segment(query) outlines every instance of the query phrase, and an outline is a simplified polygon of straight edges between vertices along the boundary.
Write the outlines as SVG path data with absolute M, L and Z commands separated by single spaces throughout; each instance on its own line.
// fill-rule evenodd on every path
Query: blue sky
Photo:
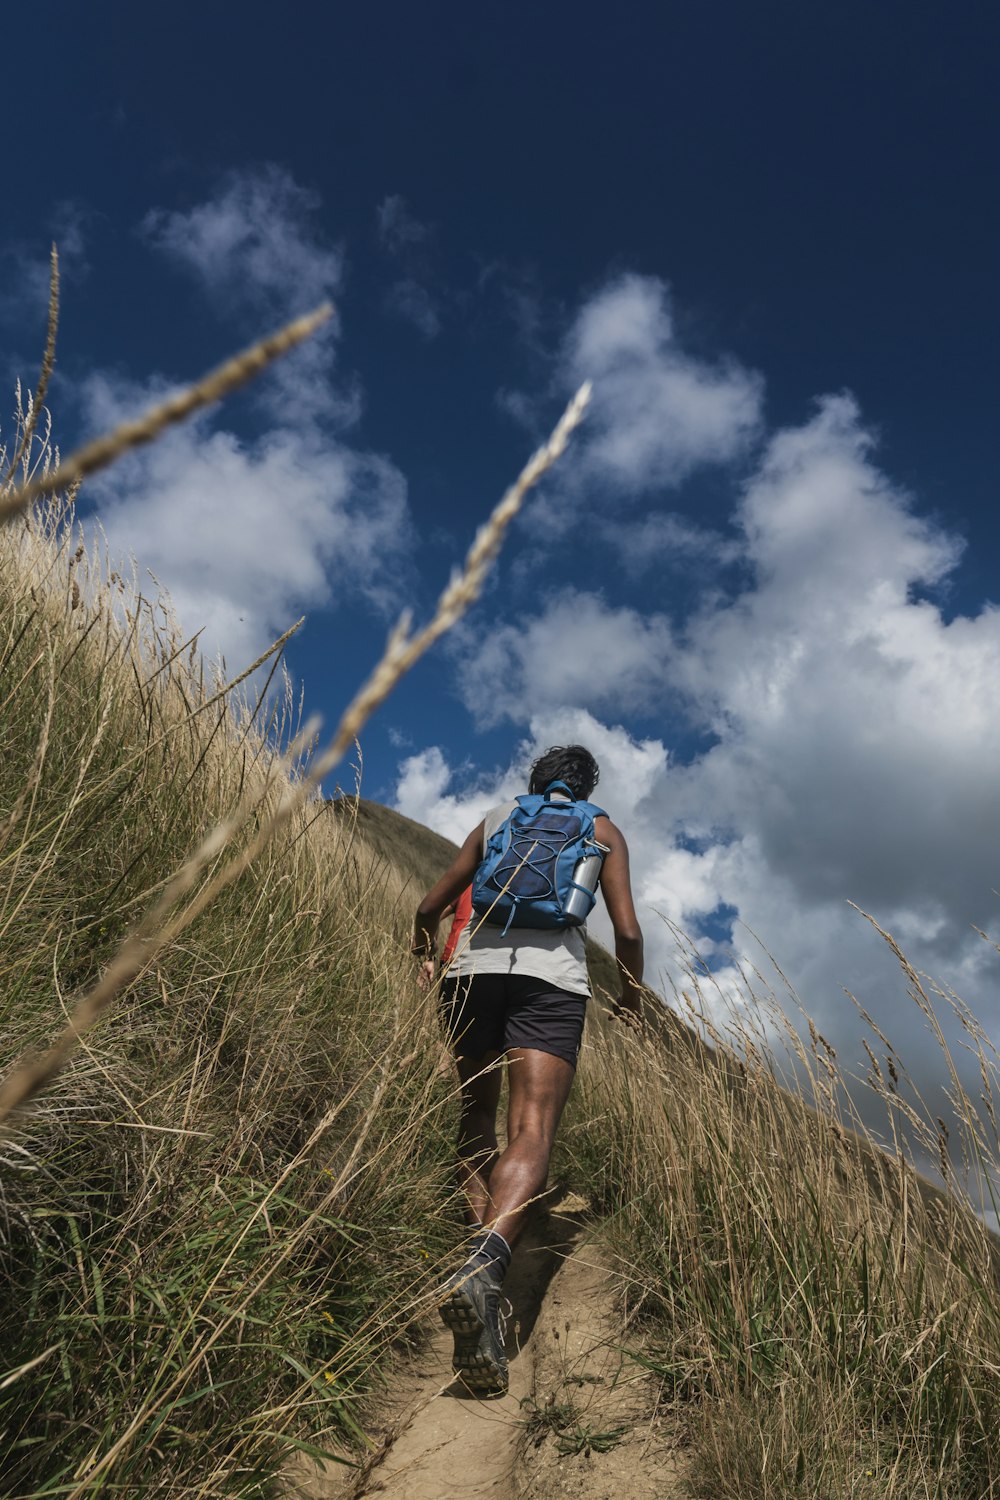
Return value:
M 184 624 L 237 666 L 304 612 L 308 623 L 288 653 L 308 706 L 331 724 L 377 654 L 401 604 L 425 615 L 477 526 L 582 377 L 595 381 L 594 410 L 570 457 L 525 512 L 481 606 L 385 706 L 364 736 L 364 791 L 458 837 L 552 739 L 583 737 L 603 761 L 602 800 L 630 838 L 654 973 L 676 972 L 663 914 L 699 938 L 727 988 L 740 958 L 767 967 L 747 925 L 767 943 L 823 1025 L 850 1050 L 860 1029 L 840 990 L 854 991 L 892 1034 L 914 1031 L 914 1072 L 923 1077 L 923 1044 L 889 954 L 846 903 L 854 899 L 898 933 L 916 963 L 973 1001 L 996 1033 L 995 956 L 970 927 L 997 928 L 998 553 L 995 446 L 998 240 L 997 12 L 985 4 L 769 4 L 386 6 L 176 4 L 164 13 L 62 3 L 8 22 L 8 184 L 0 247 L 4 377 L 33 381 L 45 329 L 44 265 L 52 235 L 64 256 L 64 309 L 51 409 L 63 448 L 329 295 L 338 315 L 327 334 L 245 395 L 91 485 L 83 507 L 171 589 Z

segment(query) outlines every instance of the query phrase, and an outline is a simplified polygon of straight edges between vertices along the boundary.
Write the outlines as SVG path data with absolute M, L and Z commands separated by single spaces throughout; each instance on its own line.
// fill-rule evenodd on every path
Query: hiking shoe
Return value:
M 491 1279 L 485 1271 L 472 1271 L 464 1267 L 448 1279 L 442 1290 L 439 1308 L 442 1319 L 454 1336 L 453 1370 L 470 1390 L 483 1394 L 503 1394 L 508 1389 L 508 1366 L 500 1323 L 500 1284 Z

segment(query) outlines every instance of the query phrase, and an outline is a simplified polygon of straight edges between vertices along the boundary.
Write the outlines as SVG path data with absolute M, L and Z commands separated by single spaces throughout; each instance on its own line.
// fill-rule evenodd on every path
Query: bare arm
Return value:
M 467 838 L 453 863 L 441 878 L 424 896 L 416 912 L 412 945 L 412 952 L 423 960 L 432 960 L 436 951 L 438 927 L 443 913 L 460 895 L 471 882 L 482 859 L 484 826 L 481 822 Z
M 615 934 L 615 951 L 621 977 L 621 995 L 618 1003 L 621 1010 L 642 1017 L 641 984 L 643 973 L 643 938 L 635 910 L 631 887 L 628 846 L 619 829 L 606 816 L 595 819 L 596 838 L 610 849 L 601 868 L 600 885 Z

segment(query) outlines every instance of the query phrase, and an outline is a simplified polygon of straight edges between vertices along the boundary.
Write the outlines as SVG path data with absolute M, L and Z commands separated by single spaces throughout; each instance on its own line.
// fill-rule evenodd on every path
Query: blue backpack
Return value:
M 596 840 L 594 819 L 605 811 L 586 801 L 573 799 L 571 789 L 558 780 L 550 784 L 544 793 L 518 796 L 516 807 L 489 839 L 472 885 L 472 902 L 475 912 L 489 925 L 502 927 L 504 936 L 511 926 L 540 929 L 560 929 L 583 924 L 595 904 L 596 894 L 573 880 L 579 859 L 607 851 Z M 572 800 L 550 800 L 555 790 L 564 791 Z

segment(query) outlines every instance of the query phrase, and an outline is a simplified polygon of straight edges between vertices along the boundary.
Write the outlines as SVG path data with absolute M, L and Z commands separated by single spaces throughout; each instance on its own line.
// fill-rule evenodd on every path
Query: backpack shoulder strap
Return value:
M 545 798 L 540 794 L 522 794 L 515 799 L 516 805 L 514 812 L 518 809 L 533 817 L 545 803 Z
M 544 807 L 549 805 L 581 811 L 593 818 L 600 816 L 609 816 L 604 809 L 586 800 L 573 798 L 571 789 L 563 782 L 552 782 L 543 794 L 522 794 L 515 799 L 518 808 L 530 817 L 534 817 Z M 554 790 L 564 790 L 571 799 L 569 803 L 551 800 L 550 793 Z
M 572 790 L 567 784 L 559 780 L 552 782 L 546 787 L 543 800 L 548 801 L 550 800 L 552 792 L 559 790 L 565 792 L 570 799 L 575 802 L 577 800 L 574 796 Z
M 604 809 L 588 801 L 581 801 L 577 803 L 578 807 L 586 810 L 593 819 L 599 816 L 610 816 Z

